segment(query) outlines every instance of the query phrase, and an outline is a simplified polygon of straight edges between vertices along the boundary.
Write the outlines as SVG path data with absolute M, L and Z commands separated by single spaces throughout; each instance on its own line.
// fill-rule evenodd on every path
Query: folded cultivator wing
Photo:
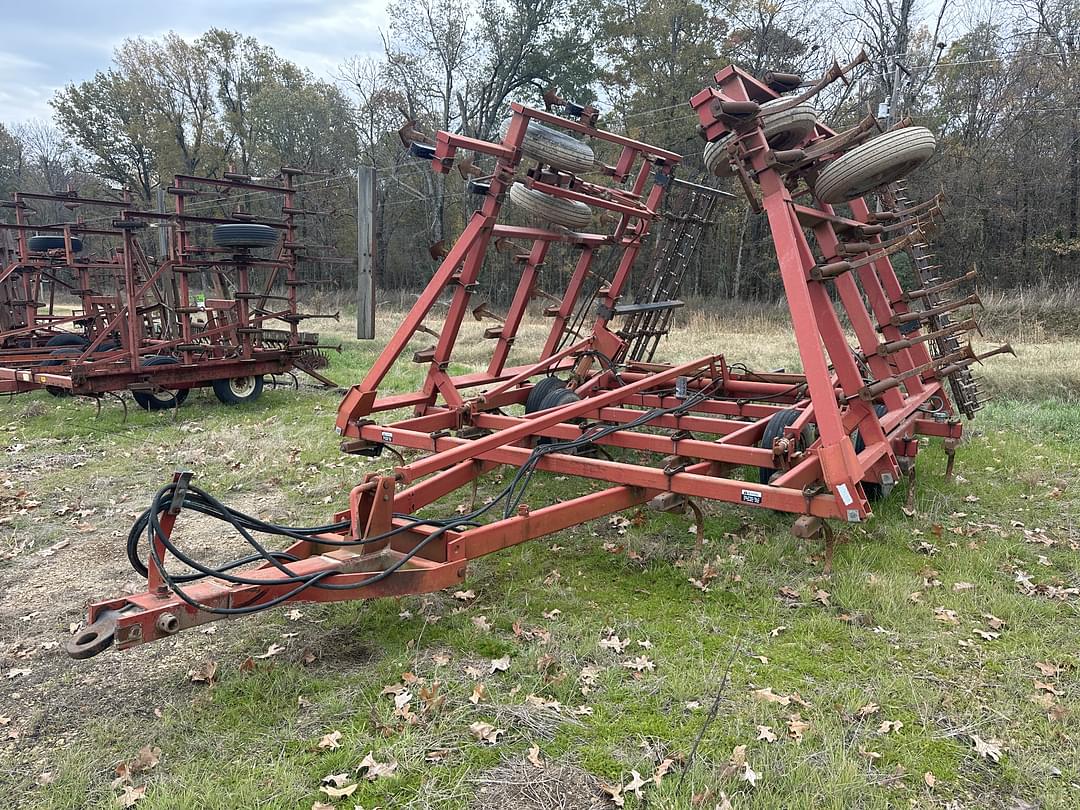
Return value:
M 301 209 L 294 179 L 305 172 L 283 168 L 280 184 L 231 173 L 220 179 L 178 175 L 166 191 L 173 201 L 172 211 L 147 211 L 136 208 L 126 193 L 120 200 L 83 198 L 73 191 L 45 194 L 17 192 L 0 206 L 14 210 L 15 221 L 0 223 L 0 392 L 17 393 L 43 389 L 57 396 L 73 394 L 100 398 L 103 394 L 130 391 L 138 404 L 150 410 L 178 407 L 193 386 L 211 386 L 220 400 L 230 405 L 258 398 L 265 376 L 303 370 L 324 383 L 330 382 L 313 370 L 320 362 L 318 335 L 298 329 L 305 320 L 315 317 L 298 310 L 297 290 L 307 282 L 300 277 L 299 262 L 305 258 L 299 219 L 315 212 Z M 71 223 L 35 223 L 54 207 L 77 214 Z M 257 198 L 272 215 L 261 217 L 246 210 L 245 201 Z
M 470 559 L 640 504 L 701 514 L 696 500 L 716 500 L 793 513 L 799 534 L 831 536 L 825 520 L 861 521 L 871 516 L 871 502 L 913 469 L 919 435 L 943 437 L 950 457 L 962 433 L 944 384 L 978 358 L 970 349 L 941 342 L 965 325 L 941 319 L 971 299 L 950 302 L 903 289 L 889 257 L 924 244 L 938 201 L 874 211 L 861 195 L 897 180 L 932 154 L 934 139 L 924 128 L 906 127 L 873 137 L 874 121 L 837 134 L 819 123 L 808 100 L 849 68 L 837 68 L 798 98 L 778 95 L 799 86 L 799 77 L 774 76 L 768 85 L 729 67 L 691 101 L 707 141 L 706 164 L 714 173 L 736 176 L 749 199 L 768 215 L 803 372 L 751 372 L 708 346 L 697 359 L 674 365 L 654 362 L 658 339 L 669 328 L 685 260 L 724 193 L 675 179 L 680 155 L 596 128 L 597 111 L 567 103 L 564 117 L 515 104 L 500 143 L 444 133 L 412 150 L 443 174 L 464 158 L 480 206 L 362 382 L 348 390 L 337 415 L 345 452 L 373 455 L 394 447 L 399 465 L 361 481 L 330 525 L 300 528 L 272 525 L 230 509 L 191 485 L 186 473 L 161 490 L 128 539 L 131 562 L 148 577 L 148 592 L 95 603 L 87 626 L 67 647 L 78 658 L 113 644 L 125 648 L 226 616 L 252 613 L 289 600 L 331 601 L 428 592 L 462 582 Z M 171 533 L 182 507 L 223 519 L 250 544 L 253 553 L 227 566 L 208 566 L 184 553 Z M 485 259 L 492 245 L 518 245 L 519 280 L 507 312 L 496 314 L 483 301 Z M 485 503 L 447 517 L 423 509 L 501 467 L 511 469 L 507 484 Z M 483 334 L 490 347 L 485 370 L 461 375 L 451 372 L 461 326 L 472 315 L 495 321 Z M 526 488 L 537 470 L 581 480 L 580 495 L 548 505 L 526 504 Z M 665 196 L 678 191 L 690 197 L 667 211 L 669 222 L 631 304 L 631 273 L 648 236 L 665 218 Z M 417 391 L 384 395 L 379 390 L 395 364 L 417 364 L 426 375 Z M 538 288 L 540 269 L 557 249 L 572 252 L 560 293 Z M 530 346 L 516 340 L 536 298 L 549 325 L 545 339 Z M 255 532 L 288 537 L 293 544 L 272 552 L 254 538 Z M 500 214 L 507 203 L 535 224 L 508 225 Z M 451 301 L 441 324 L 429 319 L 447 291 Z M 462 150 L 494 164 L 483 178 Z

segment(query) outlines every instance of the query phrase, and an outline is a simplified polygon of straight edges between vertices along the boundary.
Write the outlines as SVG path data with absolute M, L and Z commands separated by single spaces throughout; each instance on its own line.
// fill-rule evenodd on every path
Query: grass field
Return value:
M 984 371 L 996 401 L 970 425 L 953 484 L 943 481 L 944 454 L 933 443 L 921 452 L 915 515 L 903 514 L 903 491 L 895 492 L 864 527 L 842 527 L 832 575 L 824 575 L 819 545 L 794 539 L 783 516 L 717 504 L 707 505 L 707 542 L 698 556 L 686 518 L 643 511 L 593 523 L 474 562 L 462 592 L 330 606 L 303 605 L 183 633 L 169 641 L 73 663 L 58 648 L 84 616 L 85 601 L 143 587 L 123 555 L 127 528 L 174 467 L 192 468 L 201 486 L 247 512 L 297 524 L 321 521 L 345 504 L 348 489 L 365 473 L 392 462 L 340 455 L 332 427 L 338 394 L 314 389 L 269 391 L 254 405 L 226 410 L 208 393 L 195 393 L 177 416 L 122 410 L 36 395 L 0 401 L 0 793 L 5 807 L 48 808 L 550 808 L 1072 808 L 1080 806 L 1080 592 L 1080 533 L 1075 518 L 1080 442 L 1080 342 L 1048 339 L 1016 345 L 1021 359 L 995 358 Z M 715 350 L 758 367 L 796 366 L 788 330 L 766 315 L 695 315 L 671 338 L 666 359 L 686 359 Z M 239 547 L 217 527 L 185 513 L 176 535 L 195 552 L 227 560 Z M 340 336 L 345 351 L 332 357 L 331 377 L 356 382 L 378 349 Z M 541 475 L 526 499 L 534 507 L 577 493 L 573 482 Z M 465 339 L 461 370 L 480 358 L 479 341 Z M 388 387 L 412 386 L 421 372 L 412 369 L 393 376 Z M 389 314 L 378 325 L 382 337 L 394 327 Z

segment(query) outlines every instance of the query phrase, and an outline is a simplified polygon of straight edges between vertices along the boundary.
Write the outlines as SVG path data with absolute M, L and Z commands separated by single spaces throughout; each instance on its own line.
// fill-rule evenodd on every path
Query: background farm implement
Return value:
M 835 69 L 799 96 L 781 96 L 801 86 L 800 77 L 773 75 L 764 83 L 731 66 L 691 101 L 707 141 L 706 164 L 714 173 L 735 176 L 751 203 L 767 213 L 803 370 L 752 371 L 708 345 L 686 363 L 656 363 L 657 345 L 677 307 L 681 263 L 724 193 L 675 180 L 680 155 L 596 128 L 597 111 L 565 103 L 562 116 L 515 104 L 500 143 L 443 132 L 411 148 L 437 172 L 448 173 L 464 150 L 493 166 L 469 184 L 480 205 L 363 381 L 348 390 L 335 423 L 345 452 L 377 456 L 391 448 L 399 462 L 389 471 L 369 475 L 349 492 L 349 505 L 324 526 L 297 528 L 273 525 L 224 506 L 180 475 L 160 492 L 132 530 L 127 549 L 133 565 L 148 578 L 148 591 L 92 604 L 89 625 L 67 645 L 73 657 L 92 655 L 113 644 L 123 649 L 219 618 L 253 613 L 290 600 L 332 601 L 429 592 L 463 581 L 470 559 L 645 503 L 665 511 L 693 511 L 701 531 L 701 500 L 721 501 L 794 514 L 797 534 L 832 539 L 826 520 L 863 522 L 903 474 L 912 474 L 921 436 L 942 437 L 951 457 L 963 429 L 946 392 L 946 381 L 981 358 L 968 345 L 938 343 L 971 327 L 970 320 L 932 321 L 977 301 L 973 297 L 931 298 L 925 289 L 904 291 L 890 258 L 924 243 L 940 201 L 876 209 L 862 196 L 900 178 L 931 156 L 935 139 L 924 128 L 902 127 L 880 134 L 872 119 L 839 134 L 818 123 L 810 99 L 855 66 Z M 249 555 L 222 566 L 191 558 L 172 535 L 175 521 L 185 507 L 225 521 L 250 545 Z M 494 313 L 482 291 L 489 247 L 515 245 L 520 278 L 507 312 Z M 489 360 L 479 373 L 453 373 L 454 351 L 466 317 L 488 318 Z M 578 495 L 543 506 L 524 500 L 530 480 L 540 470 L 579 481 Z M 681 188 L 691 199 L 667 210 L 669 224 L 639 284 L 630 283 L 648 237 L 665 215 L 665 197 Z M 399 362 L 424 368 L 424 383 L 414 392 L 379 395 L 388 374 Z M 516 338 L 535 298 L 550 323 L 545 340 L 528 345 Z M 559 293 L 540 291 L 537 278 L 558 249 L 569 257 Z M 431 505 L 464 488 L 473 489 L 472 505 L 447 516 Z M 475 497 L 481 476 L 504 467 L 503 486 L 481 505 Z M 254 533 L 290 538 L 292 545 L 271 552 Z M 508 224 L 501 214 L 507 200 L 530 224 Z M 432 315 L 448 293 L 449 301 L 441 324 Z
M 0 272 L 0 393 L 19 393 L 43 388 L 57 396 L 73 394 L 97 397 L 127 390 L 144 409 L 177 407 L 192 387 L 212 386 L 219 399 L 230 404 L 254 399 L 263 391 L 263 377 L 299 369 L 330 385 L 317 369 L 325 365 L 325 357 L 318 349 L 318 335 L 298 328 L 305 320 L 324 316 L 299 311 L 297 288 L 311 282 L 300 277 L 299 261 L 318 256 L 314 245 L 305 252 L 297 219 L 314 212 L 301 208 L 293 182 L 299 170 L 283 170 L 280 182 L 257 181 L 236 174 L 217 179 L 178 175 L 166 192 L 173 201 L 173 211 L 139 211 L 127 196 L 118 200 L 85 198 L 74 192 L 39 194 L 17 192 L 3 205 L 14 212 L 14 222 L 0 222 L 0 233 L 6 234 L 5 264 Z M 37 208 L 75 213 L 73 222 L 45 221 Z M 268 215 L 251 213 L 247 205 L 258 195 L 255 207 Z

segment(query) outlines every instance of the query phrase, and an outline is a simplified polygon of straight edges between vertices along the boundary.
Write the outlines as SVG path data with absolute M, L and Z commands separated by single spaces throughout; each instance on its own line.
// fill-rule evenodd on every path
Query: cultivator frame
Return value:
M 904 342 L 899 326 L 927 318 L 911 311 L 888 256 L 909 243 L 890 236 L 864 200 L 854 200 L 845 216 L 813 197 L 814 153 L 829 158 L 865 138 L 867 125 L 838 135 L 819 125 L 797 152 L 779 156 L 768 147 L 757 111 L 778 92 L 733 66 L 717 73 L 717 84 L 690 100 L 708 140 L 735 132 L 729 147 L 748 197 L 768 214 L 803 369 L 802 373 L 748 371 L 713 352 L 676 365 L 619 359 L 628 345 L 612 320 L 645 311 L 619 307 L 635 261 L 681 159 L 674 153 L 595 128 L 595 110 L 566 105 L 574 119 L 515 104 L 509 128 L 497 144 L 440 131 L 433 146 L 417 148 L 439 173 L 450 172 L 459 149 L 490 157 L 495 163 L 482 203 L 364 380 L 348 390 L 335 422 L 346 452 L 373 455 L 392 447 L 401 462 L 387 472 L 370 474 L 349 493 L 349 508 L 336 514 L 334 525 L 291 536 L 298 542 L 234 582 L 218 571 L 181 587 L 164 570 L 173 524 L 188 495 L 184 477 L 160 493 L 150 513 L 162 516 L 160 528 L 151 532 L 147 593 L 93 604 L 90 626 L 67 646 L 74 656 L 92 655 L 112 642 L 123 649 L 188 627 L 293 600 L 332 601 L 431 592 L 463 581 L 470 559 L 642 504 L 673 512 L 690 508 L 701 523 L 697 500 L 723 501 L 794 514 L 798 535 L 832 537 L 825 520 L 859 522 L 871 516 L 870 489 L 887 492 L 903 472 L 912 471 L 920 436 L 943 437 L 950 454 L 962 434 L 941 382 L 952 369 L 965 367 L 977 357 L 969 349 L 934 359 L 922 341 Z M 494 343 L 486 371 L 451 375 L 454 345 L 479 288 L 487 247 L 496 239 L 522 242 L 520 281 L 508 311 L 484 336 Z M 557 199 L 580 201 L 618 216 L 610 234 L 500 224 L 502 200 L 515 180 Z M 553 126 L 604 143 L 619 154 L 615 163 L 595 169 L 615 183 L 604 186 L 526 159 L 522 142 L 530 122 Z M 554 242 L 580 250 L 558 302 L 544 310 L 553 322 L 529 362 L 508 363 L 531 299 L 538 297 L 537 274 Z M 492 505 L 478 507 L 462 517 L 423 522 L 415 514 L 462 488 L 498 467 L 518 468 L 510 487 L 498 496 L 502 515 L 480 523 Z M 513 488 L 537 469 L 582 481 L 582 494 L 534 509 Z M 598 252 L 616 252 L 587 329 L 564 339 Z M 425 383 L 415 392 L 380 397 L 379 387 L 396 363 L 410 361 L 426 368 Z M 452 297 L 441 329 L 424 323 L 446 290 Z M 852 349 L 833 299 L 834 293 L 858 342 Z M 434 346 L 416 349 L 409 344 L 421 333 L 436 336 Z M 834 69 L 811 93 L 844 76 L 850 67 Z
M 172 212 L 138 210 L 125 191 L 122 200 L 83 198 L 73 191 L 46 194 L 18 192 L 4 206 L 15 210 L 15 223 L 0 223 L 0 231 L 16 234 L 17 248 L 0 272 L 0 394 L 40 390 L 97 397 L 115 391 L 181 391 L 219 381 L 285 374 L 297 367 L 328 386 L 334 383 L 314 369 L 319 335 L 298 329 L 303 320 L 328 316 L 299 312 L 296 289 L 307 282 L 299 279 L 297 258 L 305 248 L 298 240 L 297 217 L 318 213 L 298 207 L 294 179 L 305 171 L 283 168 L 278 186 L 233 173 L 217 179 L 178 174 L 166 192 L 175 200 Z M 192 238 L 193 228 L 240 224 L 264 225 L 282 234 L 270 258 L 257 257 L 247 248 L 218 248 L 199 245 Z M 218 201 L 225 206 L 250 194 L 277 195 L 281 201 L 281 218 L 260 218 L 237 207 L 227 217 L 198 215 L 187 210 L 189 198 Z M 80 214 L 75 222 L 32 224 L 33 203 L 56 202 Z M 150 226 L 167 229 L 166 255 L 150 257 L 138 237 Z M 30 234 L 62 236 L 64 246 L 46 250 L 32 250 Z M 79 300 L 73 314 L 57 314 L 56 289 L 63 288 Z M 78 239 L 100 240 L 105 256 L 80 257 L 75 247 Z M 215 294 L 197 302 L 189 277 L 195 273 L 211 284 Z M 80 337 L 84 342 L 57 360 L 55 338 Z M 82 222 L 81 212 L 89 208 L 112 212 L 99 221 Z M 147 357 L 167 356 L 176 362 L 148 366 Z M 281 283 L 287 295 L 274 295 L 273 287 Z M 47 286 L 48 301 L 40 300 Z

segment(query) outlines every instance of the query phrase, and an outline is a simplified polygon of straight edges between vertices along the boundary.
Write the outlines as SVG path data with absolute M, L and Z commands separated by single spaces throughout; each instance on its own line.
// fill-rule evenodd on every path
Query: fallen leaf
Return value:
M 317 745 L 321 749 L 336 749 L 341 747 L 340 740 L 343 734 L 339 731 L 333 731 L 323 736 Z
M 369 752 L 357 767 L 356 772 L 366 771 L 365 778 L 370 781 L 374 781 L 379 778 L 392 776 L 396 770 L 398 764 L 395 760 L 391 760 L 385 763 L 380 763 L 375 760 L 373 752 Z
M 266 659 L 279 654 L 285 650 L 285 647 L 274 643 L 271 643 L 264 654 L 253 656 L 257 659 Z
M 1060 672 L 1060 668 L 1056 665 L 1043 662 L 1035 662 L 1035 667 L 1038 668 L 1042 675 L 1046 677 L 1052 676 Z
M 445 761 L 451 753 L 449 749 L 428 750 L 425 754 L 425 761 L 432 763 L 439 763 Z
M 544 765 L 540 759 L 540 750 L 539 745 L 535 744 L 528 748 L 527 760 L 539 770 L 544 770 Z
M 636 798 L 641 799 L 643 796 L 641 788 L 649 783 L 641 777 L 640 773 L 636 770 L 631 770 L 632 779 L 623 788 L 623 792 L 633 792 Z
M 602 639 L 598 642 L 598 646 L 612 650 L 617 653 L 622 653 L 630 643 L 630 639 L 622 640 L 621 641 L 617 635 L 612 635 L 612 636 Z
M 882 755 L 878 752 L 874 751 L 868 751 L 861 748 L 859 750 L 859 754 L 868 760 L 872 762 L 876 760 L 881 758 Z
M 825 606 L 829 606 L 830 602 L 829 602 L 831 594 L 825 590 L 819 589 L 815 591 L 815 600 Z
M 790 735 L 798 742 L 802 741 L 804 734 L 810 727 L 810 723 L 803 720 L 800 714 L 796 713 L 789 716 L 787 724 Z
M 497 742 L 499 736 L 506 732 L 502 729 L 498 729 L 488 723 L 478 721 L 470 724 L 469 729 L 473 736 L 480 741 L 492 744 Z
M 777 703 L 783 706 L 789 705 L 791 701 L 790 697 L 785 696 L 774 693 L 771 687 L 753 690 L 752 693 L 756 699 L 766 702 Z
M 319 801 L 315 801 L 312 806 L 310 810 L 337 810 L 335 805 Z
M 160 747 L 152 747 L 148 744 L 140 749 L 134 759 L 129 763 L 129 767 L 132 772 L 144 772 L 156 767 L 160 759 L 161 751 Z
M 769 725 L 757 725 L 758 735 L 756 739 L 760 740 L 764 740 L 769 743 L 777 742 L 778 738 Z
M 971 735 L 971 739 L 976 753 L 995 763 L 999 763 L 1002 752 L 1000 745 L 991 741 L 985 741 L 977 735 Z
M 1063 691 L 1058 690 L 1054 684 L 1047 682 L 1042 682 L 1037 679 L 1033 679 L 1034 686 L 1035 688 L 1056 696 L 1061 696 L 1065 694 Z
M 622 785 L 610 785 L 603 783 L 597 784 L 612 804 L 617 807 L 625 807 L 625 800 L 622 794 Z
M 459 590 L 453 593 L 453 598 L 462 601 L 467 601 L 475 599 L 476 595 L 474 591 L 470 589 L 471 590 Z
M 779 626 L 769 631 L 769 637 L 776 637 L 788 629 L 787 626 Z
M 444 666 L 450 664 L 451 657 L 444 653 L 435 653 L 431 655 L 432 662 L 437 666 Z
M 510 660 L 509 656 L 505 656 L 498 659 L 492 659 L 490 662 L 490 673 L 494 673 L 508 670 L 510 665 Z
M 116 799 L 122 808 L 129 808 L 133 806 L 144 797 L 147 789 L 145 785 L 137 787 L 130 785 L 124 785 L 123 790 L 123 794 Z
M 291 621 L 296 621 L 303 617 L 303 613 L 298 609 L 293 609 L 286 613 L 286 617 Z
M 975 584 L 968 582 L 957 582 L 953 584 L 952 589 L 955 592 L 960 592 L 975 589 Z
M 728 796 L 725 792 L 721 791 L 719 795 L 720 797 L 720 802 L 715 806 L 714 810 L 733 810 L 733 807 Z
M 476 627 L 484 631 L 491 631 L 492 626 L 485 615 L 472 617 L 471 621 Z
M 637 672 L 648 671 L 655 671 L 655 663 L 643 655 L 621 663 L 622 666 Z
M 902 721 L 894 720 L 885 720 L 878 726 L 878 732 L 884 734 L 896 732 L 900 730 L 904 725 Z
M 50 771 L 45 771 L 40 774 L 35 781 L 40 786 L 46 786 L 53 783 L 58 779 L 55 773 Z
M 320 786 L 319 790 L 326 793 L 329 797 L 335 799 L 351 796 L 358 789 L 358 783 L 354 783 L 343 787 L 335 787 L 331 785 L 324 785 Z
M 485 686 L 481 683 L 474 685 L 472 693 L 468 699 L 473 705 L 477 705 L 479 702 L 487 697 L 487 691 Z
M 861 718 L 865 718 L 877 713 L 881 709 L 878 704 L 871 702 L 861 707 L 857 710 L 856 715 Z
M 928 771 L 923 774 L 923 780 L 926 785 L 931 789 L 935 787 L 937 779 L 933 773 Z
M 958 614 L 953 610 L 942 607 L 936 607 L 934 610 L 934 616 L 936 620 L 943 623 L 956 625 L 959 624 Z
M 208 660 L 198 667 L 188 671 L 189 680 L 194 683 L 204 683 L 212 687 L 216 681 L 217 663 L 212 660 Z
M 561 610 L 557 608 L 550 611 L 544 612 L 543 611 L 542 615 L 545 619 L 554 620 L 561 614 Z
M 675 763 L 675 759 L 669 757 L 662 760 L 654 771 L 652 778 L 653 783 L 658 786 L 661 784 L 663 777 L 670 773 Z

